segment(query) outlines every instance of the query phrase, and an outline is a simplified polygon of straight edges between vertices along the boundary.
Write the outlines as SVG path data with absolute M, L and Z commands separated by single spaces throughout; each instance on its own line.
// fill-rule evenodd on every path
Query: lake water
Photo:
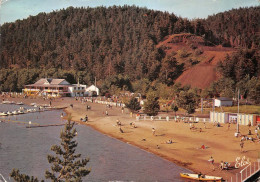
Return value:
M 91 173 L 82 180 L 85 181 L 96 182 L 117 181 L 152 182 L 155 181 L 161 182 L 184 181 L 179 176 L 179 172 L 191 172 L 157 156 L 130 145 L 109 137 L 98 132 L 87 126 L 77 125 L 76 127 L 78 134 L 77 138 L 78 146 L 75 153 L 81 153 L 83 157 L 89 157 L 90 161 L 87 166 L 91 169 Z M 46 158 L 47 154 L 53 154 L 50 148 L 53 144 L 60 144 L 60 132 L 63 126 L 59 126 L 32 128 L 25 127 L 29 122 L 43 124 L 60 124 L 65 122 L 60 117 L 62 111 L 55 111 L 50 111 L 31 113 L 14 116 L 2 117 L 2 119 L 12 120 L 9 122 L 0 122 L 0 173 L 10 182 L 9 175 L 13 168 L 17 168 L 23 173 L 30 175 L 36 176 L 40 179 L 44 179 L 45 170 L 51 168 Z M 11 110 L 15 110 L 21 106 L 14 105 L 0 104 L 0 112 Z M 23 107 L 29 108 L 27 105 Z

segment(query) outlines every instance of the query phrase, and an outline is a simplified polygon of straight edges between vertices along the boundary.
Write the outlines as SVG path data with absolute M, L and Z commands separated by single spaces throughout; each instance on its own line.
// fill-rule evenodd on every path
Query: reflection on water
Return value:
M 93 130 L 92 128 L 78 125 L 76 128 L 78 132 L 77 140 L 78 144 L 77 153 L 81 153 L 83 157 L 89 157 L 90 161 L 87 166 L 91 168 L 91 173 L 86 177 L 86 181 L 96 182 L 103 181 L 126 181 L 146 182 L 159 181 L 157 182 L 183 181 L 179 176 L 179 172 L 191 172 L 181 168 L 170 162 L 130 145 L 124 143 L 115 139 L 106 136 Z M 9 174 L 13 168 L 19 169 L 22 173 L 26 173 L 30 175 L 38 176 L 41 180 L 44 178 L 45 169 L 50 169 L 50 165 L 46 159 L 47 154 L 53 154 L 50 149 L 51 145 L 60 143 L 59 134 L 63 126 L 58 126 L 39 128 L 26 128 L 29 122 L 43 124 L 57 124 L 64 123 L 59 116 L 62 111 L 47 111 L 43 112 L 31 113 L 21 115 L 4 117 L 11 122 L 4 122 L 0 123 L 0 173 L 7 179 Z M 0 112 L 19 108 L 21 106 L 9 105 L 0 105 Z M 21 123 L 16 121 L 22 121 Z

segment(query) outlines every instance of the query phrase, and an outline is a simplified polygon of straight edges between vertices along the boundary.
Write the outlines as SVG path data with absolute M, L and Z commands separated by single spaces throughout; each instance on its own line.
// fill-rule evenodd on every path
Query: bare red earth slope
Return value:
M 217 63 L 224 60 L 225 56 L 234 52 L 234 48 L 229 48 L 218 46 L 210 45 L 212 46 L 206 46 L 207 43 L 204 41 L 202 37 L 196 36 L 192 34 L 176 34 L 166 37 L 163 41 L 158 44 L 158 46 L 164 49 L 167 55 L 169 55 L 173 52 L 178 52 L 184 50 L 191 54 L 195 53 L 196 50 L 201 52 L 201 54 L 196 56 L 198 63 L 193 65 L 186 66 L 184 72 L 175 80 L 183 85 L 189 85 L 194 88 L 194 87 L 203 89 L 209 87 L 211 83 L 219 79 L 220 75 L 216 70 Z M 182 61 L 187 62 L 185 59 L 177 58 L 178 62 Z M 178 57 L 178 54 L 174 56 Z

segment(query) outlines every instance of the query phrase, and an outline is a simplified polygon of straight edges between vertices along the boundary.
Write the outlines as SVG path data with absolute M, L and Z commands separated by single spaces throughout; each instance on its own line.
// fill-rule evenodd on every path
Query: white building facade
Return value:
M 94 85 L 92 85 L 86 88 L 86 90 L 85 95 L 88 96 L 98 96 L 99 94 L 99 89 Z
M 219 98 L 214 99 L 214 105 L 215 107 L 228 106 L 232 106 L 233 104 L 233 100 L 230 98 L 223 97 L 219 97 Z
M 72 84 L 68 89 L 71 94 L 71 97 L 82 97 L 86 96 L 86 90 L 87 86 L 86 85 L 78 84 Z
M 249 125 L 249 122 L 251 126 L 257 125 L 257 119 L 260 118 L 260 116 L 253 114 L 236 113 L 218 112 L 212 112 L 211 110 L 210 115 L 210 122 L 227 123 L 231 123 L 236 124 L 238 121 L 238 124 L 243 125 Z
M 85 85 L 77 83 L 78 84 L 71 84 L 67 81 L 64 79 L 43 78 L 33 84 L 27 85 L 25 85 L 25 87 L 22 92 L 28 96 L 34 96 L 55 97 L 77 97 L 94 96 L 98 96 L 99 94 L 99 90 L 96 86 L 92 85 L 88 87 Z

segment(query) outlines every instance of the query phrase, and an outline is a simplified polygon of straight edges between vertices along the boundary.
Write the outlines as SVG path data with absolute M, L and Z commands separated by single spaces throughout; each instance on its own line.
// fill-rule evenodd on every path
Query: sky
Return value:
M 69 7 L 69 6 L 78 7 L 88 7 L 107 6 L 105 7 L 116 5 L 135 5 L 141 7 L 145 7 L 151 9 L 169 12 L 181 17 L 186 18 L 192 19 L 197 18 L 207 18 L 208 15 L 212 15 L 217 13 L 226 11 L 235 8 L 243 7 L 260 6 L 260 0 L 0 0 L 0 24 L 8 22 L 13 22 L 19 19 L 24 19 L 30 16 L 34 16 L 41 12 L 50 12 Z

